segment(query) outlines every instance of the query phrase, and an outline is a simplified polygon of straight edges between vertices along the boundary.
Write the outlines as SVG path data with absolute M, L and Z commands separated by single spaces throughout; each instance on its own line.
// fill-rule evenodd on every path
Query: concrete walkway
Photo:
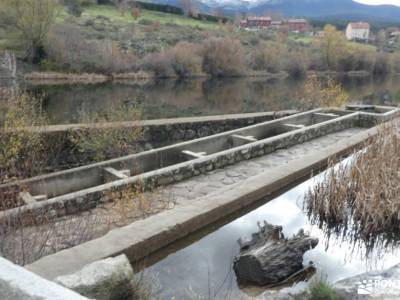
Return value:
M 151 199 L 166 199 L 166 197 L 172 197 L 177 204 L 182 204 L 195 198 L 217 192 L 218 190 L 245 180 L 269 169 L 286 165 L 294 160 L 300 159 L 305 155 L 320 150 L 324 149 L 335 144 L 340 141 L 366 130 L 361 128 L 353 128 L 318 138 L 286 149 L 282 149 L 265 156 L 258 158 L 240 162 L 234 165 L 228 166 L 223 169 L 217 169 L 206 174 L 195 177 L 191 179 L 167 186 L 145 194 L 145 197 Z

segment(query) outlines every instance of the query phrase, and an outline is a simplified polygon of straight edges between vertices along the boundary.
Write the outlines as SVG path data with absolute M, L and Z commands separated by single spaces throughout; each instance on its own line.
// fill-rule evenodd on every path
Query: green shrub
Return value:
M 317 281 L 310 284 L 309 291 L 310 295 L 309 300 L 337 300 L 338 298 L 335 292 L 329 284 L 324 281 Z

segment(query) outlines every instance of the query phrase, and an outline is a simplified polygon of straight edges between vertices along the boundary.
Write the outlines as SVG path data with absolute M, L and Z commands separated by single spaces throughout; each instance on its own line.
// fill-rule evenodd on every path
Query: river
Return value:
M 301 228 L 320 241 L 316 248 L 305 253 L 303 265 L 307 265 L 311 260 L 316 266 L 317 272 L 314 276 L 330 283 L 371 270 L 381 270 L 400 263 L 399 250 L 390 248 L 376 248 L 367 256 L 362 243 L 355 244 L 346 239 L 335 236 L 327 237 L 323 230 L 312 224 L 303 210 L 304 195 L 317 181 L 323 179 L 324 173 L 304 182 L 284 193 L 274 199 L 265 199 L 265 204 L 219 228 L 213 228 L 214 231 L 195 241 L 191 244 L 176 248 L 164 255 L 158 255 L 159 261 L 150 263 L 150 266 L 145 269 L 144 274 L 150 278 L 159 291 L 160 299 L 247 299 L 253 297 L 259 297 L 263 300 L 265 289 L 253 287 L 239 287 L 232 265 L 234 256 L 239 253 L 239 245 L 237 241 L 240 238 L 250 238 L 251 234 L 258 231 L 257 222 L 266 221 L 271 224 L 282 226 L 285 236 L 291 236 L 297 233 Z M 290 287 L 285 287 L 293 293 L 299 292 L 307 286 L 303 281 Z M 348 159 L 341 163 L 348 163 Z
M 51 123 L 77 123 L 82 112 L 100 112 L 105 110 L 115 103 L 125 103 L 140 104 L 143 119 L 149 119 L 192 116 L 267 111 L 289 109 L 303 109 L 308 108 L 298 102 L 304 88 L 305 80 L 251 78 L 233 78 L 229 79 L 196 79 L 183 81 L 167 80 L 160 80 L 155 82 L 115 83 L 80 85 L 23 85 L 30 91 L 44 96 L 44 107 Z M 368 77 L 356 78 L 343 77 L 337 79 L 348 93 L 351 102 L 374 104 L 387 104 L 400 103 L 400 76 L 382 78 L 372 78 Z

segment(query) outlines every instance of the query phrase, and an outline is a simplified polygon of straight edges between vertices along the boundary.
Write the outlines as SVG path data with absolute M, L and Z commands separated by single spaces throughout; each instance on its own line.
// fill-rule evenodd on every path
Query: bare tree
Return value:
M 51 26 L 55 20 L 57 12 L 57 0 L 0 0 L 0 19 L 6 19 L 6 24 L 5 25 L 17 31 L 20 35 L 20 40 L 24 45 L 26 53 L 26 58 L 31 62 L 35 63 L 39 62 L 44 52 L 44 43 Z

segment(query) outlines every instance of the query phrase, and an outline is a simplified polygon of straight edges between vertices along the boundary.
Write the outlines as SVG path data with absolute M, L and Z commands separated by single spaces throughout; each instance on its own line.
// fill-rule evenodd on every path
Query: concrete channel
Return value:
M 199 140 L 179 144 L 166 148 L 176 155 L 186 156 L 188 151 L 195 153 L 206 152 L 198 157 L 179 162 L 158 170 L 147 172 L 54 198 L 46 201 L 62 200 L 67 201 L 85 193 L 93 194 L 106 189 L 125 186 L 133 183 L 143 176 L 159 185 L 170 184 L 175 185 L 180 181 L 188 179 L 181 184 L 197 181 L 189 178 L 225 167 L 243 164 L 247 160 L 267 157 L 278 151 L 290 151 L 291 149 L 314 141 L 318 142 L 325 137 L 333 136 L 329 144 L 299 156 L 279 166 L 268 168 L 258 174 L 216 191 L 183 203 L 174 208 L 112 231 L 100 238 L 43 258 L 28 266 L 29 270 L 49 279 L 78 270 L 84 265 L 103 258 L 124 253 L 133 261 L 141 259 L 168 245 L 253 204 L 268 195 L 276 192 L 299 179 L 325 167 L 329 158 L 336 156 L 341 157 L 360 147 L 372 136 L 378 132 L 377 124 L 391 119 L 399 115 L 399 109 L 384 107 L 374 107 L 372 112 L 331 109 L 319 109 L 217 135 L 205 138 L 208 143 L 200 143 Z M 167 176 L 174 178 L 171 182 L 158 183 L 158 179 Z M 246 142 L 239 145 L 233 144 L 237 138 L 231 136 L 240 136 L 240 142 L 244 142 L 243 136 Z M 109 163 L 120 163 L 120 160 L 133 159 L 129 156 Z M 185 172 L 186 167 L 193 171 L 184 177 Z M 102 163 L 99 168 L 111 167 Z M 220 145 L 231 145 L 226 149 Z M 165 147 L 157 150 L 165 151 Z M 116 170 L 115 165 L 110 166 Z
M 362 112 L 349 110 L 329 109 L 318 109 L 281 118 L 202 138 L 176 144 L 132 155 L 55 173 L 40 176 L 0 186 L 0 189 L 23 189 L 20 195 L 25 205 L 5 211 L 0 213 L 0 221 L 12 223 L 17 222 L 25 214 L 31 216 L 48 210 L 58 217 L 94 208 L 99 202 L 104 201 L 105 192 L 126 187 L 140 185 L 141 190 L 146 190 L 175 183 L 243 161 L 266 155 L 280 149 L 290 147 L 332 133 L 356 127 L 370 127 L 397 114 L 398 110 L 389 107 L 374 107 L 374 112 Z

